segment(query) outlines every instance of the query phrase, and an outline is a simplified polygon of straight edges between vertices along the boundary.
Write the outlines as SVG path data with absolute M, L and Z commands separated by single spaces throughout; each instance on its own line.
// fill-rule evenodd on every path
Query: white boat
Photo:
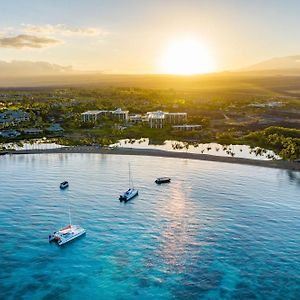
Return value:
M 72 225 L 70 224 L 65 227 L 60 229 L 59 231 L 55 232 L 51 235 L 49 235 L 49 242 L 54 241 L 56 241 L 59 246 L 63 245 L 85 234 L 86 233 L 85 229 L 78 225 Z
M 49 242 L 55 241 L 60 246 L 65 244 L 85 234 L 86 230 L 80 226 L 78 225 L 73 225 L 71 221 L 71 216 L 70 205 L 69 207 L 69 225 L 66 226 L 62 228 L 50 235 L 49 236 Z
M 129 188 L 128 190 L 121 195 L 120 194 L 119 200 L 121 201 L 125 201 L 125 202 L 130 200 L 136 196 L 138 195 L 138 190 L 137 190 L 133 188 Z
M 138 195 L 138 190 L 133 187 L 133 182 L 131 174 L 131 169 L 129 164 L 129 189 L 127 191 L 120 195 L 119 200 L 122 201 L 126 202 L 130 200 Z

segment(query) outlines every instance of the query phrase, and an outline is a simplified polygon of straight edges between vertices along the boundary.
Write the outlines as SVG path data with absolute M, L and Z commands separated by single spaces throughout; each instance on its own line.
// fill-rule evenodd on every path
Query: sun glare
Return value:
M 197 74 L 208 73 L 214 71 L 214 63 L 209 50 L 205 45 L 198 41 L 193 39 L 183 39 L 171 42 L 168 46 L 162 58 L 161 67 L 162 72 L 168 74 L 190 75 Z

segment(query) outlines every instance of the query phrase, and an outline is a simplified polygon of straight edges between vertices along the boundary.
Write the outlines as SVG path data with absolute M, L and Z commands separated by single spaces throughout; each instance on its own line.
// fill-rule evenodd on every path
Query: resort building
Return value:
M 146 122 L 148 123 L 150 128 L 163 128 L 166 124 L 177 125 L 181 125 L 186 123 L 187 119 L 187 113 L 183 112 L 178 112 L 172 113 L 160 111 L 148 112 L 144 115 L 139 114 L 135 114 L 129 115 L 129 111 L 124 111 L 120 108 L 114 110 L 97 110 L 87 111 L 81 114 L 81 118 L 83 122 L 95 122 L 102 117 L 112 118 L 127 122 L 128 121 L 135 124 Z
M 150 128 L 163 128 L 165 123 L 165 113 L 161 111 L 157 111 L 155 112 L 147 112 L 148 123 L 149 123 Z
M 184 131 L 191 131 L 200 130 L 202 129 L 202 125 L 174 125 L 171 127 L 175 130 Z
M 113 117 L 114 117 L 120 120 L 127 121 L 128 119 L 128 115 L 129 111 L 124 111 L 120 108 L 116 109 L 115 111 L 111 111 Z
M 98 110 L 94 110 L 92 111 L 87 111 L 83 113 L 81 113 L 81 118 L 83 122 L 94 122 L 101 116 L 101 112 L 103 111 Z
M 124 111 L 120 108 L 119 108 L 115 110 L 98 110 L 88 111 L 81 114 L 81 118 L 83 122 L 94 122 L 103 117 L 115 118 L 119 120 L 126 121 L 128 120 L 128 111 Z
M 186 123 L 187 119 L 187 113 L 183 112 L 178 112 L 174 113 L 165 113 L 165 117 L 166 121 L 170 124 L 182 124 Z
M 147 116 L 150 128 L 163 128 L 165 124 L 184 124 L 187 120 L 187 113 L 183 112 L 171 113 L 161 111 L 157 111 L 155 112 L 147 112 L 146 116 Z

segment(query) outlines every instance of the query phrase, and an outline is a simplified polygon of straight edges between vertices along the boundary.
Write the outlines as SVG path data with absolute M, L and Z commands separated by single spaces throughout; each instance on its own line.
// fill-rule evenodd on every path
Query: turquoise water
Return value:
M 281 170 L 222 163 L 164 158 L 87 154 L 44 154 L 36 155 L 0 156 L 0 299 L 226 299 L 300 299 L 300 179 L 299 174 Z M 73 223 L 82 225 L 87 231 L 87 235 L 63 247 L 48 243 L 48 234 L 68 223 L 68 201 L 71 205 Z M 139 190 L 139 196 L 126 204 L 119 202 L 118 195 L 127 188 L 128 161 L 131 163 L 135 185 Z M 164 185 L 154 185 L 154 178 L 164 175 L 172 177 L 172 183 Z M 71 183 L 68 190 L 60 191 L 58 183 L 66 179 Z

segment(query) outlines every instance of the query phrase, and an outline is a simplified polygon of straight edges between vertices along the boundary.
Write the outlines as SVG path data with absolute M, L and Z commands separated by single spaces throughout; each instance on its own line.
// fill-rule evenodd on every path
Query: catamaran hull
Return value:
M 86 233 L 85 229 L 81 228 L 78 232 L 74 233 L 70 236 L 64 236 L 62 233 L 62 231 L 55 232 L 51 235 L 49 237 L 49 242 L 55 241 L 59 246 L 61 246 L 69 242 L 70 242 L 75 239 L 78 238 Z
M 119 199 L 122 203 L 122 201 L 126 202 L 132 199 L 138 195 L 138 191 L 137 191 L 133 193 L 132 194 L 127 196 L 121 195 Z
M 63 241 L 62 240 L 57 242 L 58 245 L 61 246 L 69 242 L 70 242 L 75 239 L 81 237 L 79 236 L 84 236 L 82 235 L 86 234 L 86 231 L 79 233 L 68 239 Z

